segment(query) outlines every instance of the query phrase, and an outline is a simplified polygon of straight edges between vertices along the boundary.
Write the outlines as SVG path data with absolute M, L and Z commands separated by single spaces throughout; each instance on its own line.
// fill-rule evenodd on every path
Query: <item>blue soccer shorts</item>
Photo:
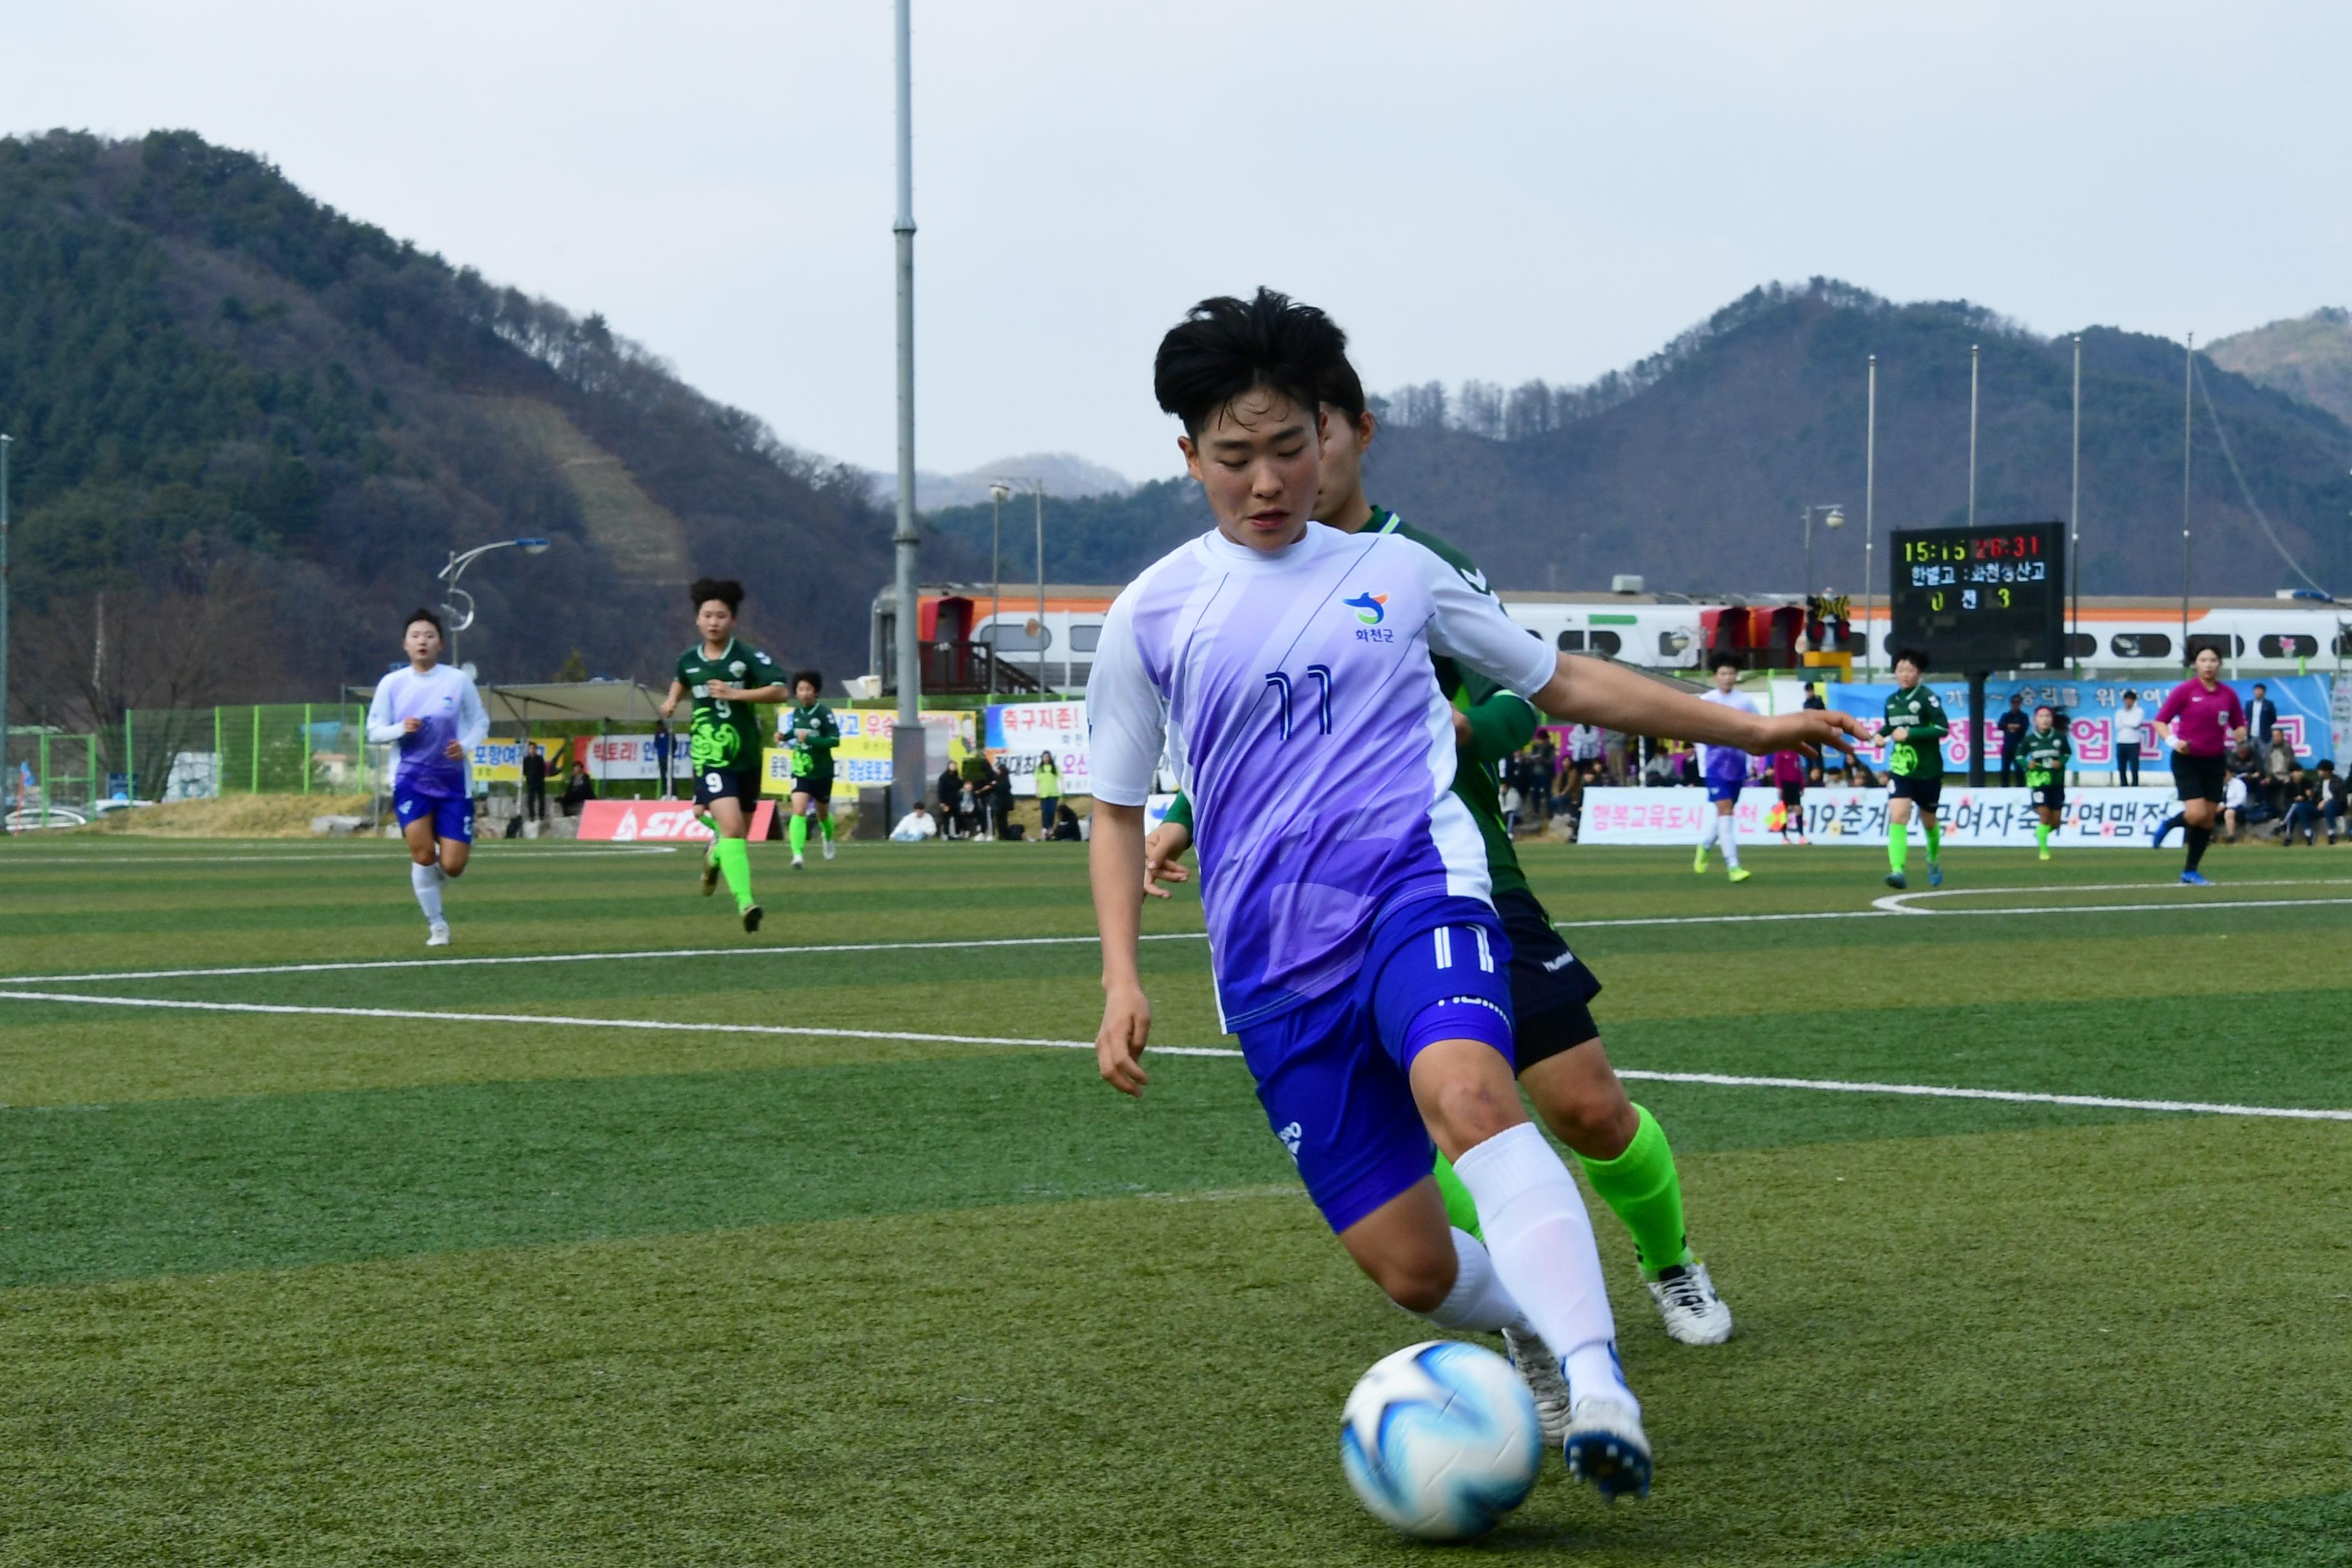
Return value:
M 1511 949 L 1494 910 L 1479 900 L 1452 897 L 1417 900 L 1390 911 L 1376 928 L 1364 963 L 1351 984 L 1238 1033 L 1271 1129 L 1292 1154 L 1309 1194 L 1334 1232 L 1343 1231 L 1431 1173 L 1434 1150 L 1409 1084 L 1411 1064 L 1422 1050 L 1439 1040 L 1473 1038 L 1512 1061 Z
M 404 831 L 413 822 L 430 817 L 436 839 L 471 844 L 473 837 L 474 805 L 470 798 L 427 796 L 406 792 L 395 792 L 396 819 Z
M 1720 781 L 1710 779 L 1706 781 L 1707 797 L 1710 803 L 1737 802 L 1743 787 L 1740 781 Z

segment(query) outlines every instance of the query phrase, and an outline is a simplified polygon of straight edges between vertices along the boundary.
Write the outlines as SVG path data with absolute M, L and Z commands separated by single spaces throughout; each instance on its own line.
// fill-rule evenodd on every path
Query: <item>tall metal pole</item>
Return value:
M 896 648 L 898 710 L 893 740 L 894 814 L 901 816 L 920 806 L 928 766 L 921 721 L 919 559 L 919 538 L 915 524 L 914 237 L 911 158 L 910 0 L 895 0 L 897 207 L 893 226 L 896 248 L 898 442 L 898 473 L 895 546 Z
M 989 692 L 992 696 L 996 689 L 996 662 L 1003 637 L 1001 542 L 1002 530 L 1002 507 L 1006 492 L 1002 485 L 992 485 L 991 489 L 993 512 L 992 523 L 992 585 L 991 641 L 989 654 Z
M 1974 527 L 1977 518 L 1979 420 L 1979 347 L 1972 343 L 1968 501 L 1968 526 Z
M 2189 658 L 2189 647 L 2190 558 L 2190 484 L 2191 479 L 2193 355 L 2194 331 L 2188 334 L 2184 363 L 2184 422 L 2182 508 L 2183 571 L 2181 591 L 2181 651 L 2185 663 Z
M 1035 510 L 1038 643 L 1038 687 L 1041 699 L 1045 695 L 1045 647 L 1048 637 L 1045 616 L 1044 548 L 1045 544 L 1043 507 L 1045 497 L 1045 481 L 1041 479 L 1032 481 Z M 1066 678 L 1067 651 L 1066 650 Z
M 1803 597 L 1810 599 L 1811 592 L 1812 573 L 1811 530 L 1812 517 L 1815 508 L 1807 506 L 1803 514 L 1804 578 L 1801 585 Z
M 2080 542 L 2079 516 L 2081 466 L 2082 399 L 2082 345 L 2079 334 L 2074 338 L 2074 387 L 2072 480 L 2069 519 L 2070 538 L 2069 564 L 2071 582 L 2070 651 L 2074 676 L 2081 675 L 2080 637 Z
M 1876 379 L 1875 354 L 1869 355 L 1867 416 L 1865 503 L 1865 622 L 1870 629 L 1864 636 L 1864 680 L 1870 679 L 1877 632 L 1874 617 L 1874 602 L 1875 383 Z
M 15 776 L 7 768 L 7 740 L 9 732 L 8 639 L 9 636 L 8 494 L 8 453 L 13 437 L 0 433 L 0 774 L 7 775 L 0 781 L 0 833 L 7 830 L 7 798 L 15 784 Z

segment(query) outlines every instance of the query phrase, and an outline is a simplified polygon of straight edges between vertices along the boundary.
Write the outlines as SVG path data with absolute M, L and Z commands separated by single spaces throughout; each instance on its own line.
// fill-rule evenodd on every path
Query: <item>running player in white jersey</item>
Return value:
M 1625 731 L 1767 749 L 1829 743 L 1853 721 L 1818 710 L 1770 720 L 1703 704 L 1603 661 L 1557 657 L 1434 552 L 1401 534 L 1350 535 L 1310 522 L 1324 431 L 1315 390 L 1346 340 L 1323 313 L 1263 289 L 1253 300 L 1205 300 L 1162 341 L 1154 373 L 1160 405 L 1184 423 L 1180 446 L 1218 526 L 1156 563 L 1121 594 L 1107 617 L 1087 691 L 1096 816 L 1089 858 L 1107 990 L 1097 1068 L 1115 1089 L 1139 1095 L 1150 1016 L 1138 963 L 1146 804 L 1163 751 L 1192 802 L 1218 1005 L 1255 1077 L 1270 1123 L 1343 1246 L 1393 1300 L 1450 1329 L 1528 1328 L 1557 1353 L 1573 1402 L 1564 1457 L 1607 1497 L 1646 1490 L 1652 1468 L 1638 1403 L 1624 1382 L 1592 1230 L 1572 1176 L 1523 1110 L 1512 1074 L 1510 947 L 1493 909 L 1484 841 L 1452 787 L 1456 736 L 1432 653 L 1488 676 L 1554 715 Z M 1475 1200 L 1486 1243 L 1451 1228 L 1431 1173 L 1433 1137 Z
M 396 743 L 397 760 L 393 787 L 396 816 L 411 854 L 413 891 L 428 922 L 427 946 L 447 946 L 451 933 L 444 915 L 443 887 L 465 872 L 474 827 L 469 752 L 488 737 L 488 721 L 474 682 L 464 670 L 437 663 L 443 642 L 442 622 L 430 609 L 419 608 L 409 616 L 403 641 L 410 664 L 387 675 L 378 685 L 371 700 L 366 732 L 370 743 Z
M 1732 745 L 1701 745 L 1700 767 L 1713 816 L 1706 820 L 1695 855 L 1694 872 L 1703 874 L 1707 870 L 1710 846 L 1720 844 L 1732 884 L 1742 883 L 1753 875 L 1739 865 L 1735 815 L 1740 791 L 1747 780 L 1749 760 L 1748 753 Z M 1752 714 L 1759 711 L 1753 700 L 1735 690 L 1741 667 L 1738 658 L 1723 654 L 1715 659 L 1712 689 L 1698 695 L 1702 700 Z

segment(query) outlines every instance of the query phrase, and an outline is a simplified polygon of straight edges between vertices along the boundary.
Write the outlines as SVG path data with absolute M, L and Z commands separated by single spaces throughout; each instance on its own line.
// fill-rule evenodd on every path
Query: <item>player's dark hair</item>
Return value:
M 2054 707 L 2049 704 L 2039 704 L 2032 710 L 2037 715 L 2047 712 L 2052 714 L 2054 721 L 2056 715 L 2056 710 Z
M 1188 435 L 1195 437 L 1214 412 L 1250 391 L 1264 388 L 1309 408 L 1324 401 L 1324 385 L 1334 366 L 1345 362 L 1346 335 L 1324 311 L 1262 286 L 1249 300 L 1219 296 L 1198 302 L 1161 340 L 1154 363 L 1154 393 L 1160 409 L 1180 418 Z
M 438 635 L 446 640 L 446 628 L 439 615 L 428 607 L 419 606 L 412 611 L 404 620 L 404 634 L 408 627 L 421 621 L 432 625 Z
M 824 689 L 824 684 L 821 673 L 813 668 L 797 671 L 792 678 L 793 688 L 796 689 L 800 685 L 805 683 L 813 687 L 821 694 Z
M 1906 647 L 1895 650 L 1891 665 L 1897 665 L 1908 661 L 1924 674 L 1930 668 L 1927 654 L 1925 649 L 1916 647 Z
M 1718 653 L 1711 663 L 1710 671 L 1718 670 L 1727 667 L 1737 670 L 1744 668 L 1741 658 L 1727 651 Z
M 742 585 L 737 580 L 700 577 L 688 585 L 689 600 L 698 610 L 703 604 L 715 600 L 725 603 L 731 613 L 738 612 L 744 595 Z
M 1317 385 L 1318 402 L 1338 408 L 1345 414 L 1351 425 L 1359 424 L 1367 409 L 1367 400 L 1360 379 L 1349 360 L 1342 353 L 1326 371 Z

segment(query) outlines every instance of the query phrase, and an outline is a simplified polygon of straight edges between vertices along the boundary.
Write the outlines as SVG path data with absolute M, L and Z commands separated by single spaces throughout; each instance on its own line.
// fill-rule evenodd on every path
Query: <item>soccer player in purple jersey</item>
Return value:
M 437 662 L 443 644 L 442 622 L 431 610 L 419 608 L 409 616 L 403 642 L 410 665 L 389 674 L 375 687 L 365 730 L 370 743 L 396 743 L 397 758 L 393 791 L 396 816 L 412 856 L 412 889 L 428 922 L 427 946 L 446 946 L 451 939 L 442 899 L 444 885 L 464 874 L 474 830 L 469 751 L 488 738 L 488 721 L 473 679 L 462 670 Z
M 1509 946 L 1491 904 L 1484 841 L 1451 787 L 1457 739 L 1431 655 L 1452 657 L 1560 718 L 1759 751 L 1817 747 L 1857 730 L 1849 717 L 1816 710 L 1770 719 L 1705 704 L 1605 662 L 1555 656 L 1433 551 L 1400 534 L 1350 535 L 1311 522 L 1324 426 L 1315 390 L 1345 339 L 1323 313 L 1262 289 L 1253 300 L 1207 300 L 1163 339 L 1154 369 L 1158 402 L 1185 426 L 1180 445 L 1218 526 L 1152 564 L 1120 595 L 1107 617 L 1087 693 L 1096 813 L 1089 868 L 1104 954 L 1105 1016 L 1096 1042 L 1101 1075 L 1122 1092 L 1142 1093 L 1150 1013 L 1138 967 L 1146 800 L 1163 752 L 1192 801 L 1217 1000 L 1225 1028 L 1236 1034 L 1271 1123 L 1343 1247 L 1391 1299 L 1449 1329 L 1528 1328 L 1553 1350 L 1572 1397 L 1565 1460 L 1607 1497 L 1646 1491 L 1652 1467 L 1638 1402 L 1623 1379 L 1592 1229 L 1571 1175 L 1523 1110 L 1513 1075 Z M 1486 1243 L 1451 1227 L 1431 1173 L 1433 1139 L 1475 1198 Z
M 1749 763 L 1748 753 L 1735 747 L 1714 745 L 1701 747 L 1701 771 L 1713 816 L 1706 824 L 1695 853 L 1694 870 L 1701 875 L 1707 871 L 1709 849 L 1719 844 L 1725 857 L 1729 880 L 1736 884 L 1748 879 L 1753 875 L 1739 865 L 1735 814 L 1741 790 L 1747 780 Z M 1753 700 L 1735 690 L 1742 665 L 1738 658 L 1726 654 L 1714 660 L 1712 690 L 1699 694 L 1702 700 L 1752 713 L 1757 710 Z

